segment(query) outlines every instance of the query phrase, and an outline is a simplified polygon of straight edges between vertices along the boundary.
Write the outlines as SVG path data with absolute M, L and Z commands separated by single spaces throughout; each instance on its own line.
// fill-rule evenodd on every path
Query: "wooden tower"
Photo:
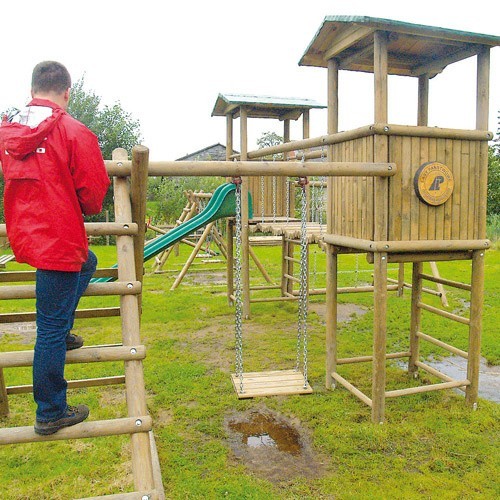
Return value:
M 328 189 L 327 269 L 329 314 L 327 324 L 327 387 L 340 383 L 371 407 L 373 422 L 383 422 L 385 399 L 420 392 L 457 387 L 465 390 L 467 404 L 477 404 L 484 273 L 484 254 L 489 245 L 486 235 L 486 204 L 488 141 L 494 137 L 488 129 L 489 71 L 489 48 L 500 45 L 500 37 L 367 17 L 332 16 L 326 18 L 301 59 L 299 65 L 325 67 L 328 71 L 328 133 L 335 135 L 328 150 L 329 161 L 356 161 L 396 163 L 397 173 L 387 178 L 347 177 L 330 178 Z M 363 252 L 374 265 L 373 355 L 344 359 L 337 358 L 336 290 L 337 286 L 337 255 L 346 252 Z M 451 64 L 473 56 L 477 58 L 476 126 L 474 130 L 428 127 L 428 100 L 431 79 Z M 387 263 L 413 263 L 412 309 L 409 325 L 409 350 L 398 353 L 386 353 Z M 339 70 L 367 72 L 374 74 L 374 123 L 354 130 L 338 133 Z M 388 78 L 390 74 L 418 78 L 418 122 L 414 125 L 388 124 Z M 422 282 L 428 280 L 471 291 L 470 315 L 467 319 L 422 303 Z M 468 363 L 467 379 L 457 381 L 431 368 L 419 359 L 419 343 L 423 339 L 466 358 Z M 437 314 L 467 326 L 469 341 L 468 353 L 420 332 L 421 311 Z M 442 383 L 391 391 L 386 390 L 386 359 L 400 357 L 409 358 L 409 372 L 415 375 L 422 369 L 441 379 Z M 423 274 L 423 262 L 458 260 L 471 260 L 471 284 L 457 283 Z M 372 363 L 372 396 L 364 394 L 338 373 L 341 364 L 364 361 Z
M 310 109 L 324 109 L 326 106 L 309 99 L 287 98 L 249 95 L 219 94 L 212 112 L 212 116 L 226 116 L 226 161 L 236 159 L 243 161 L 249 160 L 248 137 L 248 118 L 278 119 L 283 122 L 283 138 L 285 143 L 290 142 L 290 126 L 291 120 L 297 120 L 302 116 L 302 133 L 304 140 L 310 137 Z M 243 228 L 242 237 L 244 242 L 243 261 L 243 276 L 244 316 L 249 318 L 250 312 L 249 253 L 248 216 L 246 193 L 250 193 L 252 198 L 254 218 L 283 218 L 289 215 L 294 204 L 293 189 L 287 197 L 288 183 L 288 176 L 268 177 L 260 177 L 252 176 L 243 179 Z M 232 227 L 228 225 L 228 293 L 228 298 L 233 294 Z M 233 123 L 236 118 L 240 118 L 240 154 L 234 154 L 233 135 Z M 280 161 L 287 161 L 289 155 L 285 152 L 277 155 Z

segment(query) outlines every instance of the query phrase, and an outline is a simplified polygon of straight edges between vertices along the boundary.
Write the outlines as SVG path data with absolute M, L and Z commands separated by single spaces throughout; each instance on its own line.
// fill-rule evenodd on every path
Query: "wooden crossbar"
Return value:
M 356 387 L 341 376 L 336 372 L 332 372 L 331 377 L 359 399 L 366 404 L 371 408 L 372 406 L 372 400 L 366 395 Z
M 429 305 L 422 302 L 418 302 L 417 307 L 427 311 L 463 324 L 467 325 L 471 324 L 469 319 L 440 309 Z
M 369 362 L 373 361 L 373 355 L 368 355 L 366 356 L 362 356 L 346 358 L 341 358 L 337 359 L 336 364 L 347 364 L 356 363 Z M 409 351 L 390 353 L 386 354 L 386 359 L 397 359 L 411 356 Z
M 0 273 L 0 282 L 32 282 L 36 281 L 36 271 L 8 271 Z M 97 269 L 93 275 L 93 277 L 97 278 L 102 277 L 109 277 L 118 278 L 118 268 L 100 268 L 102 269 Z
M 87 387 L 91 387 L 113 385 L 121 384 L 125 383 L 125 377 L 122 375 L 118 376 L 114 376 L 97 378 L 77 380 L 72 380 L 67 382 L 68 389 L 73 389 Z M 19 386 L 11 386 L 6 388 L 7 394 L 21 394 L 30 393 L 34 390 L 32 385 L 21 385 Z
M 120 316 L 120 307 L 110 307 L 108 308 L 84 309 L 80 309 L 76 311 L 75 316 L 78 319 L 104 317 L 111 317 Z M 24 322 L 34 322 L 36 319 L 36 312 L 19 312 L 15 313 L 4 313 L 0 314 L 0 324 Z
M 472 286 L 469 284 L 463 283 L 434 276 L 422 273 L 420 276 L 423 279 L 444 285 L 468 291 L 472 291 Z
M 145 346 L 141 345 L 129 346 L 114 345 L 110 346 L 101 346 L 83 347 L 79 349 L 66 352 L 66 364 L 99 362 L 110 361 L 141 360 L 146 357 L 146 351 Z M 24 367 L 33 365 L 34 351 L 22 351 L 0 352 L 0 367 L 4 368 L 9 367 Z
M 429 392 L 439 390 L 443 390 L 453 388 L 457 388 L 466 386 L 470 385 L 470 381 L 465 379 L 466 380 L 445 382 L 441 383 L 403 389 L 388 391 L 385 392 L 385 397 L 390 398 L 421 393 Z
M 150 415 L 130 417 L 110 420 L 92 421 L 85 421 L 79 424 L 69 427 L 63 428 L 54 434 L 46 436 L 42 436 L 35 433 L 33 426 L 10 428 L 4 428 L 0 429 L 0 445 L 61 440 L 87 438 L 148 432 L 152 429 L 152 420 Z
M 141 293 L 142 285 L 140 281 L 115 281 L 117 282 L 101 283 L 95 283 L 89 284 L 87 289 L 84 294 L 86 296 L 98 296 L 121 295 L 136 295 Z M 35 290 L 35 285 L 16 285 L 14 286 L 4 286 L 0 287 L 0 300 L 21 299 L 32 299 L 36 297 Z
M 159 493 L 155 488 L 155 490 L 135 492 L 124 493 L 92 497 L 87 497 L 79 500 L 146 500 L 154 500 L 160 498 Z
M 467 352 L 457 348 L 451 345 L 439 340 L 424 333 L 419 330 L 416 334 L 418 337 L 444 349 L 466 359 L 469 357 Z

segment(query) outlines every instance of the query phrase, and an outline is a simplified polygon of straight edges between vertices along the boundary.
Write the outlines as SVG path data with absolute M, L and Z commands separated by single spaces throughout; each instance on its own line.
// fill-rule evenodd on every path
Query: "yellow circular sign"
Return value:
M 436 206 L 443 204 L 450 198 L 454 188 L 454 181 L 452 171 L 445 165 L 438 162 L 429 162 L 420 166 L 415 175 L 414 180 L 414 185 L 415 191 L 420 200 L 429 205 Z

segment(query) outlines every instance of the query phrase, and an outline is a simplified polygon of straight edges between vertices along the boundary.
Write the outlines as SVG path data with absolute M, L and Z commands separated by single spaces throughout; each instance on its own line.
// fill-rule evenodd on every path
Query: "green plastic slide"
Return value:
M 203 211 L 187 221 L 174 228 L 167 233 L 152 240 L 147 243 L 144 248 L 144 263 L 186 237 L 200 228 L 218 219 L 226 217 L 232 217 L 236 215 L 236 185 L 232 183 L 227 183 L 218 187 L 214 192 L 209 202 Z M 93 278 L 90 283 L 100 283 L 113 281 L 115 278 Z M 249 218 L 253 217 L 252 203 L 250 193 L 249 194 Z M 116 264 L 112 267 L 117 268 Z

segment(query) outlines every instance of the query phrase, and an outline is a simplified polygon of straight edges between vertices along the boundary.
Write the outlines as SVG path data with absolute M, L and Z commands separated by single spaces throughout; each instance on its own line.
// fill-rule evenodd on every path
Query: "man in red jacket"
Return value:
M 91 131 L 66 112 L 70 96 L 71 78 L 63 64 L 46 60 L 34 67 L 32 79 L 32 100 L 26 108 L 10 118 L 4 117 L 0 129 L 0 158 L 5 181 L 4 208 L 8 237 L 17 261 L 36 267 L 36 288 L 37 332 L 33 365 L 33 394 L 37 404 L 35 432 L 44 435 L 55 433 L 61 428 L 76 424 L 87 418 L 89 411 L 86 405 L 68 406 L 66 400 L 67 383 L 64 377 L 66 351 L 83 346 L 83 339 L 71 333 L 76 307 L 96 268 L 97 258 L 88 248 L 83 216 L 99 213 L 110 182 L 105 169 L 97 138 Z

